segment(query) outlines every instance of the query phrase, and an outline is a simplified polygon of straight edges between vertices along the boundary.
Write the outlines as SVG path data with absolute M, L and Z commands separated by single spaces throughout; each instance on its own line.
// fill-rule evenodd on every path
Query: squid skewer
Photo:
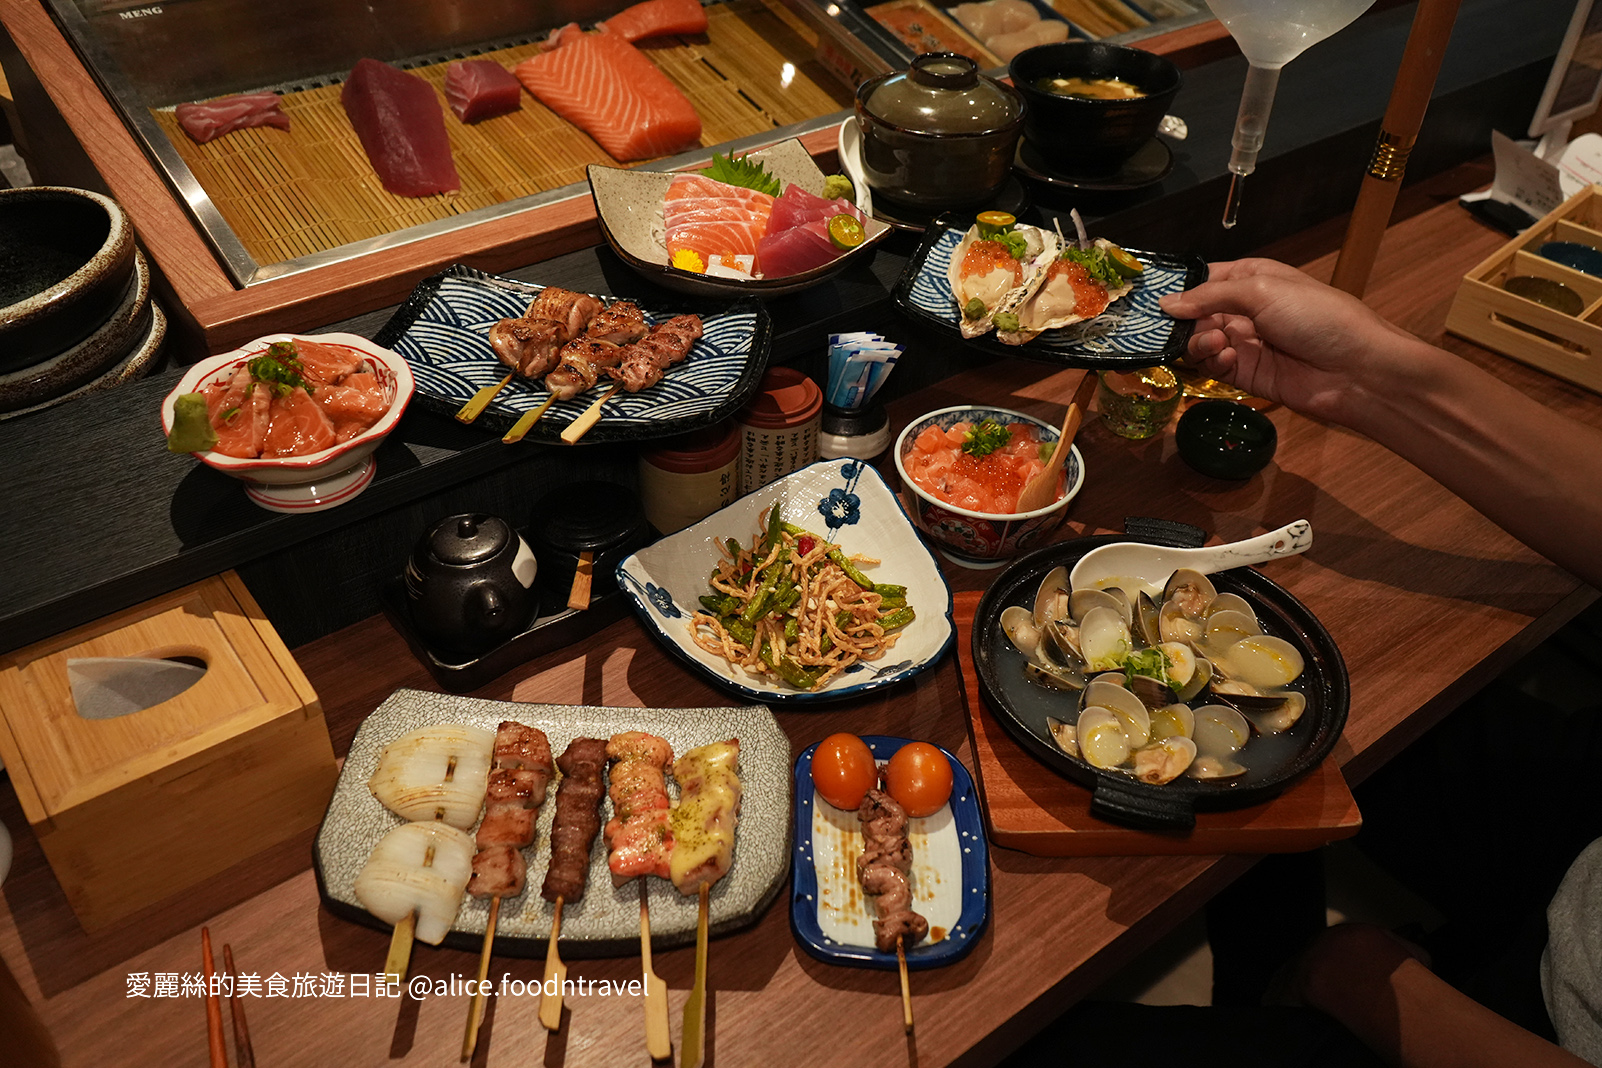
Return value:
M 672 747 L 663 739 L 641 731 L 614 734 L 607 745 L 607 755 L 613 762 L 608 789 L 615 811 L 604 832 L 611 853 L 608 861 L 614 884 L 620 886 L 634 878 L 651 875 L 669 878 L 674 844 L 664 772 L 673 763 Z M 665 986 L 652 970 L 647 886 L 641 879 L 641 949 L 647 1047 L 652 1059 L 665 1060 L 672 1054 Z
M 580 738 L 572 740 L 555 763 L 563 775 L 557 789 L 555 813 L 550 833 L 551 856 L 541 896 L 555 905 L 543 980 L 539 1019 L 549 1031 L 559 1030 L 566 968 L 558 953 L 563 904 L 581 900 L 586 889 L 592 843 L 601 826 L 600 807 L 605 794 L 602 782 L 607 743 L 604 739 Z
M 527 872 L 522 850 L 533 843 L 536 821 L 554 773 L 549 743 L 542 731 L 511 721 L 503 721 L 495 732 L 493 768 L 489 775 L 485 799 L 485 813 L 479 827 L 468 890 L 474 896 L 491 898 L 476 983 L 463 1042 L 462 1062 L 472 1059 L 485 1003 L 485 987 L 502 898 L 522 894 Z

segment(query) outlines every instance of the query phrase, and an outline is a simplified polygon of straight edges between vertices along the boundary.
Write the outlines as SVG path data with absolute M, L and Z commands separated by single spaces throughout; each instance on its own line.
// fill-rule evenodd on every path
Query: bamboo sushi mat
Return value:
M 237 131 L 200 146 L 182 131 L 171 109 L 152 113 L 242 244 L 259 265 L 275 264 L 585 180 L 588 163 L 619 165 L 589 137 L 524 92 L 520 111 L 466 126 L 445 108 L 447 130 L 461 183 L 460 193 L 412 199 L 384 192 L 340 103 L 340 84 L 284 94 L 282 106 L 291 130 L 264 128 Z M 734 0 L 708 7 L 709 26 L 705 39 L 667 37 L 639 45 L 693 103 L 703 122 L 702 145 L 709 146 L 849 108 L 854 95 L 814 59 L 818 38 L 776 1 Z M 539 50 L 535 43 L 484 54 L 509 68 Z M 413 69 L 442 93 L 448 63 Z

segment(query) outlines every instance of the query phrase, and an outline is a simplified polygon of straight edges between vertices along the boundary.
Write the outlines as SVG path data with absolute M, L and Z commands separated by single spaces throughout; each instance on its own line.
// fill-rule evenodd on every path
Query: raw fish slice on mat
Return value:
M 452 926 L 471 874 L 475 848 L 473 838 L 462 830 L 436 821 L 401 824 L 381 839 L 353 884 L 354 893 L 367 911 L 384 921 L 395 925 L 416 912 L 415 938 L 437 946 Z
M 466 725 L 445 724 L 415 730 L 389 743 L 381 753 L 378 766 L 368 783 L 370 790 L 384 806 L 406 819 L 427 821 L 438 820 L 464 830 L 474 825 L 484 801 L 495 733 Z
M 518 65 L 514 73 L 529 91 L 563 118 L 586 132 L 614 159 L 626 162 L 667 155 L 700 144 L 701 122 L 692 104 L 667 76 L 620 34 L 601 31 L 586 34 L 573 22 L 553 33 L 541 52 Z
M 214 450 L 225 455 L 243 458 L 254 458 L 260 456 L 270 423 L 271 391 L 263 389 L 251 389 L 252 379 L 247 367 L 242 365 L 228 382 L 206 387 L 208 417 L 218 437 Z
M 337 435 L 332 421 L 319 404 L 301 387 L 296 386 L 286 396 L 273 398 L 271 409 L 271 419 L 261 453 L 264 458 L 276 458 L 312 454 L 337 444 Z M 268 391 L 266 385 L 258 385 L 258 391 Z
M 1022 51 L 1035 46 L 1066 41 L 1069 35 L 1069 27 L 1067 23 L 1054 19 L 1043 19 L 1017 31 L 995 35 L 985 40 L 986 46 L 1004 62 L 1008 62 Z
M 522 85 L 510 71 L 492 60 L 477 59 L 452 62 L 448 67 L 444 87 L 445 96 L 453 113 L 465 124 L 518 111 L 521 105 Z
M 298 338 L 294 343 L 296 354 L 302 365 L 302 377 L 314 386 L 339 383 L 347 376 L 356 372 L 363 362 L 362 354 L 357 350 L 344 346 L 330 346 Z
M 180 103 L 175 109 L 175 116 L 185 131 L 196 143 L 205 143 L 221 135 L 241 129 L 265 126 L 271 126 L 286 130 L 290 128 L 289 118 L 281 111 L 281 99 L 278 94 L 268 92 L 239 95 L 200 103 Z
M 603 25 L 610 31 L 621 35 L 630 42 L 657 36 L 681 34 L 688 35 L 706 33 L 708 26 L 707 14 L 700 0 L 645 0 L 624 9 L 605 21 Z
M 434 88 L 421 78 L 378 61 L 364 58 L 357 63 L 341 90 L 341 102 L 384 189 L 393 194 L 414 197 L 458 191 L 461 183 L 453 161 L 439 98 Z
M 974 2 L 958 4 L 949 9 L 949 13 L 974 35 L 989 44 L 989 39 L 998 35 L 1014 33 L 1042 20 L 1040 14 L 1028 0 L 987 0 L 987 2 Z

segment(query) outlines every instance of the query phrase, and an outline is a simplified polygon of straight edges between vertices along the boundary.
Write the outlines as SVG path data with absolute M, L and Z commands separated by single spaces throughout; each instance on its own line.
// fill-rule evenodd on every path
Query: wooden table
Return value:
M 1335 754 L 1351 781 L 1359 781 L 1596 596 L 1592 590 L 1527 550 L 1414 468 L 1357 435 L 1275 410 L 1281 445 L 1275 465 L 1245 485 L 1210 481 L 1191 472 L 1176 456 L 1171 433 L 1139 445 L 1116 439 L 1093 421 L 1080 438 L 1089 476 L 1062 536 L 1117 530 L 1132 513 L 1178 518 L 1234 540 L 1304 516 L 1317 537 L 1308 555 L 1274 565 L 1273 576 L 1313 609 L 1338 641 L 1351 672 L 1352 706 L 1347 731 Z M 1043 859 L 993 848 L 992 926 L 968 958 L 942 970 L 914 974 L 917 1034 L 903 1036 L 894 976 L 818 964 L 794 943 L 782 901 L 749 930 L 711 946 L 710 1064 L 790 1063 L 801 1053 L 838 1065 L 993 1063 L 1197 908 L 1251 863 L 1249 857 Z M 0 817 L 17 837 L 17 858 L 0 904 L 0 952 L 54 1035 L 66 1065 L 203 1065 L 206 1059 L 202 1003 L 197 998 L 129 999 L 129 972 L 197 972 L 200 922 L 233 947 L 242 970 L 294 980 L 298 973 L 371 973 L 381 967 L 388 938 L 320 911 L 305 840 L 243 864 L 203 895 L 159 907 L 119 932 L 93 940 L 80 932 L 8 789 L 0 792 Z M 457 1056 L 468 1000 L 461 996 L 430 999 L 251 999 L 247 1006 L 257 1054 L 265 1067 L 452 1063 Z M 631 618 L 575 648 L 528 664 L 483 689 L 481 697 L 652 707 L 717 703 L 725 698 L 667 657 Z M 1437 343 L 1457 279 L 1502 240 L 1448 201 L 1392 227 L 1370 285 L 1370 303 L 1400 324 Z M 572 1015 L 561 1033 L 546 1039 L 532 998 L 493 999 L 480 1043 L 480 1064 L 646 1065 L 637 999 L 590 996 L 569 999 Z M 386 621 L 376 617 L 298 650 L 298 658 L 322 697 L 338 754 L 345 751 L 361 718 L 397 686 L 433 687 Z M 906 688 L 837 710 L 779 715 L 796 751 L 837 729 L 930 738 L 971 761 L 957 669 L 950 658 Z M 1080 374 L 1001 361 L 914 394 L 891 413 L 900 423 L 925 410 L 979 397 L 1057 419 Z M 1445 346 L 1589 424 L 1602 426 L 1602 400 L 1452 338 Z M 670 988 L 675 1034 L 693 966 L 690 950 L 658 953 L 655 966 Z M 473 974 L 471 955 L 419 947 L 412 972 L 440 978 Z M 570 978 L 626 980 L 638 974 L 636 959 L 572 962 Z M 493 973 L 537 979 L 539 962 L 496 959 Z M 954 588 L 981 589 L 988 574 L 950 568 Z M 1323 256 L 1309 268 L 1327 278 L 1333 257 Z

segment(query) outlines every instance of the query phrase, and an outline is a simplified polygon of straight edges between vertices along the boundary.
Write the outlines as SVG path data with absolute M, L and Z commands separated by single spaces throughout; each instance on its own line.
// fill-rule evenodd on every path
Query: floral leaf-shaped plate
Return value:
M 816 795 L 811 776 L 811 760 L 819 743 L 812 744 L 796 760 L 794 770 L 795 807 L 791 925 L 798 940 L 809 954 L 828 963 L 891 970 L 898 968 L 897 954 L 879 951 L 874 943 L 871 904 L 856 884 L 855 856 L 861 852 L 862 832 L 856 813 L 837 810 Z M 912 848 L 911 907 L 930 923 L 930 938 L 905 951 L 908 970 L 920 970 L 952 963 L 973 950 L 988 920 L 988 855 L 975 782 L 958 759 L 942 748 L 953 772 L 953 790 L 947 806 L 930 817 L 908 821 L 908 840 Z M 864 740 L 881 766 L 910 740 L 865 734 Z
M 765 703 L 802 704 L 853 697 L 900 682 L 935 664 L 951 645 L 954 635 L 951 594 L 934 558 L 904 514 L 893 492 L 875 469 L 860 460 L 838 459 L 816 463 L 767 485 L 697 523 L 629 556 L 618 565 L 619 584 L 630 596 L 643 623 L 673 653 L 728 692 Z M 706 580 L 720 557 L 717 542 L 733 537 L 749 547 L 759 528 L 759 516 L 777 501 L 785 519 L 838 543 L 847 555 L 860 554 L 882 562 L 867 572 L 876 581 L 907 586 L 907 601 L 917 616 L 880 661 L 860 661 L 815 692 L 802 691 L 764 675 L 751 674 L 694 643 L 688 621 L 699 608 L 698 597 L 712 592 Z
M 1160 297 L 1196 286 L 1207 279 L 1207 266 L 1203 258 L 1129 249 L 1146 267 L 1134 290 L 1095 319 L 1048 331 L 1022 346 L 1003 345 L 992 331 L 967 343 L 997 355 L 1035 360 L 1068 367 L 1135 369 L 1180 358 L 1192 332 L 1193 321 L 1173 319 L 1156 305 Z M 969 222 L 947 214 L 932 223 L 891 294 L 895 303 L 911 316 L 960 336 L 960 315 L 947 274 L 953 252 L 968 229 Z
M 715 424 L 740 409 L 758 385 L 767 366 L 771 336 L 770 318 L 759 303 L 751 299 L 731 305 L 685 302 L 687 307 L 641 304 L 647 321 L 653 323 L 687 311 L 702 318 L 703 332 L 684 361 L 671 367 L 659 382 L 637 393 L 619 392 L 608 402 L 599 423 L 581 439 L 587 443 L 647 440 L 684 433 Z M 438 414 L 452 416 L 482 387 L 496 385 L 508 372 L 488 344 L 488 330 L 501 319 L 521 316 L 545 286 L 492 275 L 457 264 L 424 280 L 377 335 L 381 344 L 405 357 L 416 382 L 415 404 Z M 541 382 L 514 377 L 473 424 L 500 434 L 550 396 Z M 607 383 L 553 406 L 528 434 L 528 441 L 558 442 L 564 428 L 593 403 Z

